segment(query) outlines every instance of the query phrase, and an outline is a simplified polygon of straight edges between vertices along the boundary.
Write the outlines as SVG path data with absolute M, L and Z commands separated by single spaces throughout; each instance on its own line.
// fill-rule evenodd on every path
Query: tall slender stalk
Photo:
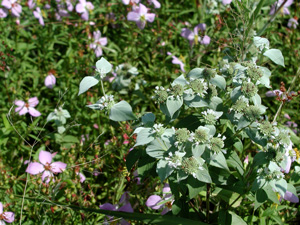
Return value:
M 300 69 L 299 67 L 297 73 L 293 79 L 291 84 L 287 91 L 287 95 L 289 94 L 291 90 L 294 86 L 295 82 L 300 75 Z M 273 124 L 276 120 L 282 108 L 285 103 L 285 101 L 282 101 L 274 117 L 273 122 Z

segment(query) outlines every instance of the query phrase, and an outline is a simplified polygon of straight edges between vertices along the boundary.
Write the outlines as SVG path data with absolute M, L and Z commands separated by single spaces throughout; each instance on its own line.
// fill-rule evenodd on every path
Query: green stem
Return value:
M 300 75 L 300 67 L 297 72 L 297 73 L 293 79 L 291 84 L 289 88 L 286 93 L 287 93 L 287 95 L 289 94 L 291 90 L 294 86 L 296 80 Z M 272 123 L 274 123 L 276 120 L 285 102 L 286 101 L 282 101 L 276 113 Z
M 105 98 L 106 100 L 106 94 L 104 88 L 103 81 L 101 80 L 100 79 L 102 91 Z
M 210 210 L 209 204 L 210 192 L 210 188 L 211 188 L 210 184 L 207 184 L 206 200 L 206 221 L 208 224 L 209 220 L 209 208 Z

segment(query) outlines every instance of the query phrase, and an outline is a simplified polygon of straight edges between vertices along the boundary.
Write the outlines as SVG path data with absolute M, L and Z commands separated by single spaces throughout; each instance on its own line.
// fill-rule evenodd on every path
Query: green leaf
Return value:
M 208 104 L 204 99 L 197 95 L 193 95 L 185 94 L 184 92 L 184 102 L 187 106 L 192 107 L 198 108 L 203 107 L 207 107 L 208 105 Z
M 260 37 L 256 37 L 258 36 L 254 37 L 254 44 L 261 52 L 264 49 L 269 49 L 269 43 L 268 39 Z
M 209 163 L 212 166 L 216 166 L 216 167 L 224 169 L 229 171 L 229 169 L 227 165 L 226 160 L 222 152 L 218 152 L 220 153 L 211 156 L 211 159 Z
M 226 81 L 224 77 L 219 75 L 215 75 L 215 77 L 210 79 L 210 83 L 218 87 L 223 90 L 225 90 L 226 86 Z
M 229 156 L 227 153 L 226 157 L 228 157 L 227 159 L 227 163 L 229 167 L 232 167 L 237 170 L 240 174 L 241 175 L 242 175 L 244 174 L 244 170 L 243 165 L 239 157 L 235 151 L 230 151 L 230 152 Z
M 191 199 L 198 195 L 200 191 L 205 189 L 206 188 L 206 184 L 202 182 L 201 182 L 193 177 L 194 176 L 188 176 L 187 182 L 186 183 L 189 193 L 189 198 Z
M 162 182 L 171 175 L 174 170 L 174 168 L 173 168 L 168 165 L 168 161 L 162 159 L 158 161 L 156 171 L 160 178 L 161 182 Z
M 97 83 L 98 85 L 99 80 L 92 76 L 87 76 L 85 77 L 84 77 L 82 81 L 80 83 L 79 87 L 79 91 L 78 96 L 83 93 L 87 91 L 90 88 L 96 85 Z
M 100 73 L 103 74 L 109 73 L 112 69 L 112 66 L 105 58 L 101 57 L 101 59 L 96 62 L 96 65 L 97 71 L 98 69 Z
M 166 102 L 166 107 L 167 105 L 168 112 L 171 118 L 173 118 L 173 116 L 175 113 L 175 112 L 179 110 L 183 104 L 183 100 L 182 97 L 176 97 L 172 98 L 174 97 L 169 97 Z
M 190 78 L 198 79 L 199 78 L 203 78 L 203 77 L 202 73 L 204 69 L 200 68 L 195 68 L 193 69 L 189 72 L 187 76 Z
M 152 113 L 145 113 L 142 117 L 142 123 L 146 126 L 153 126 L 155 119 L 155 115 Z
M 133 132 L 137 134 L 136 143 L 134 146 L 137 147 L 135 146 L 143 145 L 147 144 L 154 140 L 154 135 L 152 130 L 154 129 L 150 128 L 146 128 L 140 127 L 138 128 Z
M 68 143 L 79 143 L 79 141 L 77 137 L 69 135 L 65 135 L 67 136 L 62 136 L 61 142 Z
M 179 84 L 183 86 L 183 88 L 186 84 L 187 86 L 187 82 L 183 75 L 180 76 L 173 81 L 172 86 L 177 85 L 175 84 Z
M 163 158 L 164 154 L 166 151 L 167 150 L 165 146 L 162 143 L 164 142 L 160 139 L 152 141 L 148 146 L 147 145 L 146 151 L 148 155 L 154 158 L 161 159 Z
M 204 164 L 202 168 L 204 168 L 200 170 L 200 169 L 197 171 L 195 175 L 196 175 L 196 179 L 205 183 L 212 183 L 212 181 L 207 169 Z
M 268 196 L 264 189 L 258 189 L 255 195 L 255 197 L 254 210 L 255 210 L 260 206 L 267 200 L 268 200 Z
M 136 120 L 136 118 L 132 111 L 130 104 L 123 100 L 123 101 L 120 102 L 112 106 L 111 110 L 110 108 L 110 113 L 109 118 L 114 121 L 123 121 L 132 120 Z
M 272 60 L 272 61 L 278 65 L 280 65 L 284 67 L 285 67 L 284 62 L 284 58 L 281 51 L 277 49 L 270 49 L 265 52 L 264 53 L 263 55 L 267 57 Z
M 267 88 L 271 88 L 270 84 L 270 80 L 271 72 L 268 68 L 264 67 L 259 67 L 263 72 L 263 76 L 259 79 L 260 83 L 266 87 Z
M 221 225 L 247 225 L 245 221 L 233 212 L 229 211 L 221 210 L 219 213 L 218 224 Z
M 130 171 L 134 165 L 139 159 L 141 156 L 142 151 L 139 149 L 135 148 L 129 152 L 126 158 L 126 166 L 128 171 Z

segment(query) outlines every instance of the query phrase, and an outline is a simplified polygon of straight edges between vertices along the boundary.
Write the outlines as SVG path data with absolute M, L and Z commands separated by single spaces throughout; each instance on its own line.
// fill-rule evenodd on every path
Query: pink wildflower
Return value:
M 180 65 L 180 68 L 182 72 L 185 72 L 184 67 L 184 63 L 175 56 L 171 55 L 173 54 L 169 52 L 167 52 L 167 54 L 172 56 L 172 62 L 173 64 L 177 64 Z
M 52 161 L 52 154 L 49 152 L 41 150 L 39 154 L 39 161 L 42 163 L 36 162 L 31 162 L 28 166 L 26 170 L 27 173 L 34 175 L 36 175 L 43 172 L 42 177 L 43 182 L 46 179 L 44 178 L 49 178 L 44 182 L 49 183 L 50 182 L 50 178 L 54 177 L 54 173 L 59 173 L 63 172 L 66 168 L 67 164 L 66 164 L 62 162 L 55 162 L 51 163 Z
M 37 6 L 36 11 L 33 12 L 34 16 L 34 17 L 38 19 L 40 24 L 43 26 L 44 26 L 44 22 L 43 18 L 42 13 L 39 7 L 38 8 Z
M 79 2 L 76 6 L 76 12 L 81 14 L 81 17 L 82 19 L 87 21 L 89 18 L 89 11 L 92 11 L 94 9 L 94 5 L 90 2 L 86 2 L 86 0 L 79 0 Z
M 287 15 L 291 14 L 290 13 L 288 9 L 288 7 L 292 5 L 293 1 L 294 0 L 288 0 L 283 6 L 281 10 L 281 13 Z M 282 4 L 284 1 L 285 0 L 280 0 L 276 2 L 275 2 L 271 8 L 270 13 L 270 15 L 273 15 Z
M 14 220 L 14 213 L 12 212 L 3 212 L 3 205 L 0 201 L 0 224 L 2 225 L 6 224 L 2 221 L 4 221 L 8 223 L 12 223 Z
M 8 14 L 8 13 L 7 9 L 3 8 L 5 9 L 0 8 L 0 18 L 5 18 Z
M 100 47 L 108 45 L 107 44 L 107 38 L 105 37 L 101 37 L 101 33 L 99 30 L 95 31 L 93 33 L 94 42 L 90 44 L 90 48 L 95 50 L 96 57 L 100 57 L 103 54 L 102 49 L 102 48 Z
M 145 26 L 147 21 L 151 23 L 153 22 L 155 18 L 155 14 L 153 13 L 147 13 L 148 9 L 147 11 L 147 7 L 140 3 L 138 8 L 137 6 L 133 11 L 128 13 L 127 18 L 127 20 L 136 22 L 137 26 L 141 29 L 144 29 Z
M 150 4 L 153 4 L 155 8 L 160 8 L 161 6 L 161 4 L 156 0 L 148 0 L 149 5 Z
M 44 83 L 46 87 L 51 89 L 55 86 L 56 82 L 56 77 L 51 73 L 49 73 L 45 79 Z
M 183 28 L 181 31 L 181 36 L 189 40 L 191 47 L 193 44 L 197 44 L 201 41 L 201 37 L 198 35 L 199 31 L 200 31 L 204 32 L 206 28 L 206 24 L 198 24 L 198 25 L 194 27 L 193 31 L 192 31 L 187 28 Z
M 18 106 L 14 111 L 19 113 L 19 115 L 23 115 L 27 113 L 34 117 L 37 117 L 41 115 L 41 113 L 34 108 L 39 102 L 38 98 L 37 97 L 33 97 L 28 100 L 28 103 L 23 102 L 25 101 L 19 100 L 17 100 L 13 103 Z
M 2 2 L 2 6 L 3 6 L 8 9 L 11 10 L 13 16 L 18 17 L 19 17 L 21 12 L 22 12 L 22 6 L 16 2 L 18 1 L 16 0 L 3 0 Z
M 147 200 L 145 204 L 148 207 L 155 210 L 162 209 L 164 210 L 161 212 L 161 215 L 163 215 L 170 211 L 172 209 L 172 205 L 174 201 L 173 199 L 173 195 L 169 192 L 171 192 L 171 190 L 168 184 L 165 184 L 163 190 L 163 197 L 161 197 L 157 195 L 151 195 Z M 165 201 L 168 201 L 168 203 L 164 204 L 161 203 Z
M 289 28 L 296 29 L 299 23 L 298 23 L 297 19 L 293 18 L 290 18 L 287 25 Z

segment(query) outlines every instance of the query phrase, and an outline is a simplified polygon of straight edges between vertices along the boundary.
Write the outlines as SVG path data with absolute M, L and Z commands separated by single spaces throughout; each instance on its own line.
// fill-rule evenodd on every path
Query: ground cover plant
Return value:
M 300 37 L 298 24 L 299 2 L 291 0 L 205 0 L 185 1 L 129 0 L 95 1 L 77 0 L 33 1 L 2 0 L 0 8 L 0 71 L 1 81 L 0 165 L 0 223 L 45 224 L 298 224 L 299 220 L 300 164 L 298 118 L 299 106 L 299 43 Z

